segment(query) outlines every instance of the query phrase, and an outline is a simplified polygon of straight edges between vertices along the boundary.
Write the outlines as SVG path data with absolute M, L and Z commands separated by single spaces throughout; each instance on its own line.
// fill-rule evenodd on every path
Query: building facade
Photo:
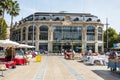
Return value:
M 76 52 L 87 51 L 90 49 L 94 52 L 100 52 L 104 50 L 103 33 L 103 23 L 101 23 L 100 19 L 97 18 L 99 17 L 89 14 L 91 13 L 57 13 L 41 12 L 37 12 L 33 14 L 32 14 L 25 18 L 19 21 L 19 23 L 16 23 L 14 27 L 11 30 L 11 39 L 17 41 L 17 42 L 32 45 L 34 45 L 36 51 L 44 50 L 50 52 L 58 52 L 66 49 L 71 50 L 75 50 Z

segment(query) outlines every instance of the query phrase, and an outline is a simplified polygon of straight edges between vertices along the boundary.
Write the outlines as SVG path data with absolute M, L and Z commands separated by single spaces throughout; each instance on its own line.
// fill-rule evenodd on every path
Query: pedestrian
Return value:
M 23 56 L 24 55 L 24 51 L 20 48 L 19 53 L 19 55 Z
M 13 58 L 14 58 L 16 54 L 15 55 L 15 51 L 14 48 L 10 47 L 11 48 L 7 48 L 5 53 L 5 57 L 7 61 L 11 61 L 12 59 Z

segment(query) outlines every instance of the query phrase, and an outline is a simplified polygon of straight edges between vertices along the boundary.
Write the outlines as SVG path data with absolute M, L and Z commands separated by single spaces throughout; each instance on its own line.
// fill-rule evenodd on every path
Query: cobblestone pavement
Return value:
M 40 62 L 36 62 L 35 59 L 32 59 L 31 63 L 28 65 L 19 65 L 14 69 L 9 69 L 5 71 L 4 72 L 4 77 L 0 76 L 0 80 L 120 80 L 120 77 L 117 75 L 120 73 L 112 72 L 105 66 L 91 65 L 93 66 L 89 65 L 86 65 L 80 62 L 78 62 L 75 60 L 67 60 L 63 58 L 65 57 L 61 56 L 42 56 L 42 61 Z

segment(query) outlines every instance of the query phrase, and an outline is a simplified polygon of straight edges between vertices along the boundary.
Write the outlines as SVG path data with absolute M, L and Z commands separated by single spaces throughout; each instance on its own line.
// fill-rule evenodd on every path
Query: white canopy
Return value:
M 20 44 L 16 42 L 8 39 L 4 40 L 0 40 L 0 47 L 6 47 L 4 48 L 11 47 L 15 47 L 19 45 Z
M 18 44 L 20 45 L 16 47 L 21 48 L 34 48 L 36 46 L 32 46 L 24 44 Z

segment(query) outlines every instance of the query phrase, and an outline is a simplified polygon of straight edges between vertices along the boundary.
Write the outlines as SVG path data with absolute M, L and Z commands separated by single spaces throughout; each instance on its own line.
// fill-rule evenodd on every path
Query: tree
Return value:
M 7 11 L 9 6 L 11 5 L 12 0 L 0 0 L 0 5 L 2 9 L 2 16 L 1 29 L 2 32 L 2 28 L 4 23 L 4 17 L 5 11 Z
M 112 48 L 114 43 L 118 43 L 119 41 L 119 36 L 115 30 L 113 28 L 109 27 L 107 31 L 108 31 L 108 48 Z M 107 40 L 106 35 L 106 31 L 104 31 L 104 42 L 105 42 L 104 46 L 106 49 L 106 43 L 107 42 L 106 38 Z
M 120 35 L 119 33 L 118 39 L 118 43 L 120 43 Z
M 4 19 L 2 30 L 2 34 L 0 34 L 0 41 L 2 38 L 2 40 L 6 39 L 7 27 L 7 25 Z M 2 23 L 2 19 L 0 17 L 0 25 Z
M 2 14 L 2 7 L 0 5 L 0 17 Z
M 11 4 L 9 8 L 8 9 L 7 14 L 8 12 L 11 16 L 11 22 L 10 26 L 12 29 L 13 21 L 13 17 L 17 16 L 18 15 L 19 15 L 20 8 L 19 7 L 19 3 L 18 5 L 17 1 L 13 1 L 12 3 L 11 1 Z

